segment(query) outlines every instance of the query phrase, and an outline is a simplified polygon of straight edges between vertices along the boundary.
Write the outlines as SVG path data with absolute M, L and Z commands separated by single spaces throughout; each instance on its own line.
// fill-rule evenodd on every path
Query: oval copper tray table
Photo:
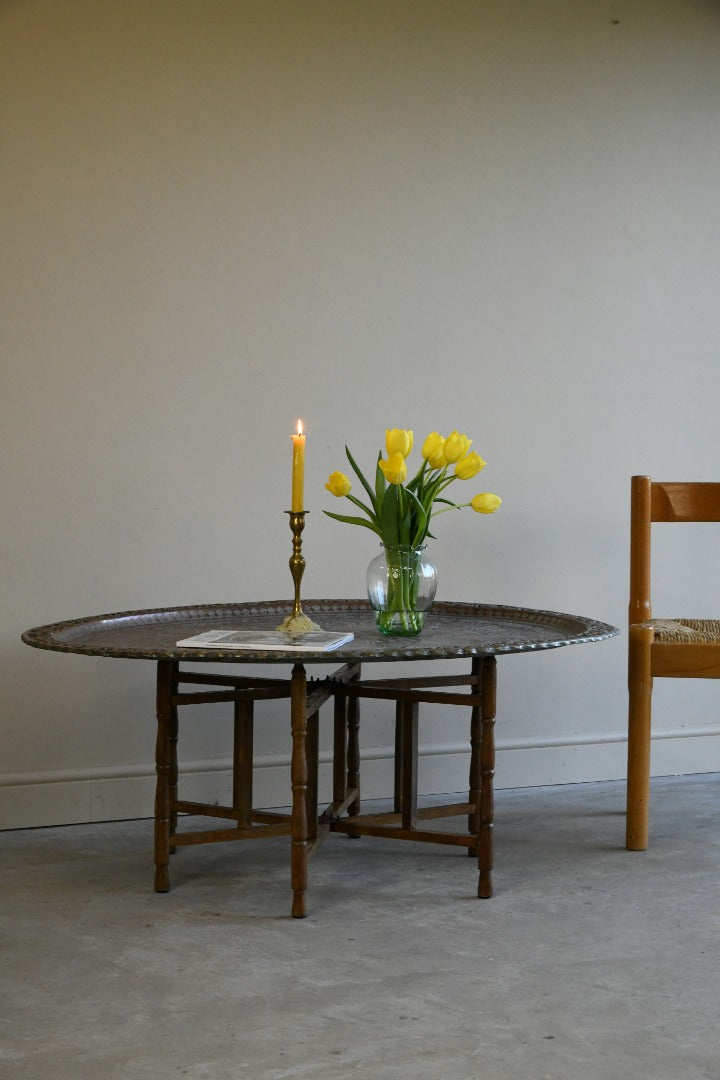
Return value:
M 162 892 L 169 889 L 169 855 L 179 845 L 282 835 L 291 835 L 292 915 L 305 916 L 308 854 L 332 831 L 458 845 L 477 857 L 479 873 L 478 896 L 491 897 L 496 655 L 532 652 L 606 639 L 619 633 L 615 627 L 588 618 L 540 610 L 461 603 L 435 603 L 419 636 L 413 638 L 385 637 L 376 630 L 367 600 L 303 600 L 303 611 L 328 631 L 353 631 L 354 640 L 329 653 L 179 648 L 176 642 L 209 630 L 273 630 L 289 610 L 285 601 L 202 606 L 126 612 L 82 618 L 27 630 L 22 640 L 36 648 L 98 656 L 154 660 L 157 664 L 157 715 L 155 827 L 155 890 Z M 233 806 L 225 807 L 178 799 L 178 707 L 221 701 L 234 703 Z M 464 705 L 470 708 L 470 775 L 468 801 L 447 806 L 417 809 L 418 708 L 420 703 Z M 291 813 L 273 813 L 252 807 L 252 743 L 254 702 L 281 697 L 290 699 L 291 757 Z M 396 736 L 394 811 L 388 814 L 360 814 L 359 700 L 378 697 L 395 702 Z M 445 661 L 466 658 L 471 662 L 466 675 L 439 674 L 374 680 L 363 677 L 361 664 L 379 662 Z M 333 699 L 333 802 L 318 814 L 318 715 L 322 704 Z M 187 671 L 184 663 L 293 664 L 290 678 Z M 450 833 L 417 827 L 424 819 L 467 814 L 468 832 Z M 225 819 L 232 827 L 189 831 L 178 830 L 179 813 Z M 339 665 L 331 675 L 307 679 L 307 664 Z

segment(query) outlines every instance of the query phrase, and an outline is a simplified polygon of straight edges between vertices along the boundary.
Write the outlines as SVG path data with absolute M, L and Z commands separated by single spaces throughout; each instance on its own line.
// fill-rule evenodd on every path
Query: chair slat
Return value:
M 720 522 L 720 483 L 710 482 L 676 483 L 652 482 L 652 503 L 651 516 L 653 522 Z
M 651 675 L 661 677 L 684 678 L 696 679 L 720 678 L 720 645 L 712 644 L 693 644 L 653 642 L 651 656 Z

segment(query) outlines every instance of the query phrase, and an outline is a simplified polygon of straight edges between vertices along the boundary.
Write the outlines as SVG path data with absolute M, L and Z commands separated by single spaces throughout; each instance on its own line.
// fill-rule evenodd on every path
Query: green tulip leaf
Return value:
M 387 482 L 379 463 L 382 457 L 381 453 L 379 453 L 376 468 L 375 487 L 376 505 L 379 514 L 387 488 Z
M 412 545 L 417 546 L 422 540 L 426 533 L 428 521 L 428 516 L 422 504 L 414 492 L 407 489 L 406 493 L 410 502 L 412 511 L 412 516 L 415 522 L 415 527 L 411 530 L 413 534 Z
M 394 485 L 390 485 L 384 497 L 379 520 L 380 532 L 384 542 L 391 545 L 399 545 L 399 523 L 398 488 Z
M 369 529 L 378 535 L 381 535 L 376 525 L 366 519 L 352 516 L 343 515 L 325 510 L 322 512 L 327 516 L 341 522 L 351 524 L 358 525 Z
M 377 520 L 376 514 L 364 503 L 350 493 L 346 497 L 360 509 L 367 514 L 371 521 L 376 524 Z
M 367 480 L 354 459 L 349 449 L 346 444 L 345 450 L 348 460 L 353 470 L 369 496 L 375 512 L 377 513 L 377 506 L 374 493 Z

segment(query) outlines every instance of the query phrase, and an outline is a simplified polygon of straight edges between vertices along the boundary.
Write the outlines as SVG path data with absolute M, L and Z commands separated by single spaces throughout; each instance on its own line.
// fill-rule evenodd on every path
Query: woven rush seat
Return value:
M 680 619 L 662 619 L 652 620 L 641 625 L 651 626 L 654 630 L 654 642 L 667 643 L 720 644 L 720 620 L 716 619 L 704 620 L 678 618 Z

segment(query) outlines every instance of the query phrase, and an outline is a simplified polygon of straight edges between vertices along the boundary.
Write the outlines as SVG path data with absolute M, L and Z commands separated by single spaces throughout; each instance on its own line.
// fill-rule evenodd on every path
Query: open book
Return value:
M 200 649 L 213 648 L 232 650 L 299 652 L 320 652 L 331 651 L 354 638 L 354 633 L 336 633 L 321 631 L 312 631 L 296 635 L 290 635 L 282 631 L 212 630 L 176 642 L 177 646 Z

